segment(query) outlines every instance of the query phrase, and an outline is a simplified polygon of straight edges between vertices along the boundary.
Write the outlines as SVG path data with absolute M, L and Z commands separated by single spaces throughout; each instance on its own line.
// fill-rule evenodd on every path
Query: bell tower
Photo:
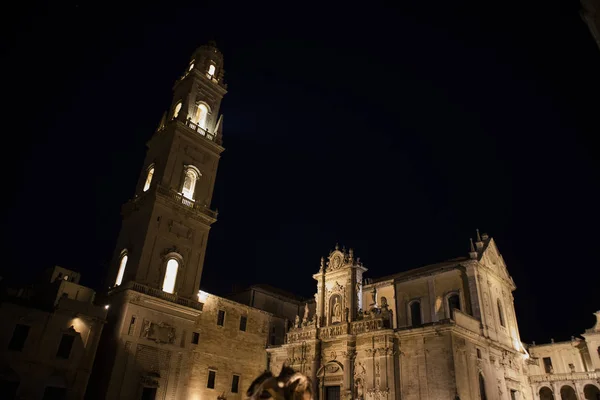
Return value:
M 217 220 L 217 212 L 210 207 L 220 155 L 224 149 L 222 145 L 223 118 L 219 113 L 221 100 L 226 93 L 226 86 L 224 82 L 223 57 L 213 42 L 198 48 L 194 53 L 182 76 L 174 83 L 172 104 L 161 120 L 158 128 L 147 143 L 147 152 L 133 198 L 122 207 L 123 222 L 108 277 L 109 288 L 114 290 L 134 283 L 179 298 L 196 299 L 199 289 L 210 227 Z

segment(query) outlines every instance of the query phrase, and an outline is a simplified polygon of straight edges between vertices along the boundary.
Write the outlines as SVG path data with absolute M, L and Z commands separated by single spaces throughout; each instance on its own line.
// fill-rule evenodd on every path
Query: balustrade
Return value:
M 528 376 L 531 383 L 551 382 L 564 381 L 594 380 L 598 379 L 600 375 L 596 372 L 592 371 L 593 372 L 582 372 L 564 373 L 552 374 L 538 375 Z
M 165 300 L 187 307 L 196 309 L 201 311 L 203 308 L 203 303 L 198 302 L 191 299 L 180 297 L 175 294 L 168 293 L 161 290 L 137 283 L 138 282 L 130 282 L 126 288 L 131 289 L 137 292 L 142 293 L 147 295 Z

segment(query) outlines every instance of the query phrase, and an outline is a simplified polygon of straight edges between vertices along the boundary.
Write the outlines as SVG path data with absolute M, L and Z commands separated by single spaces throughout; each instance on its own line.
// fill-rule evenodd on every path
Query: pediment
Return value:
M 505 280 L 509 282 L 514 286 L 512 278 L 508 272 L 506 265 L 503 258 L 498 249 L 493 238 L 491 238 L 484 249 L 482 256 L 480 260 L 483 264 L 493 271 L 496 275 Z

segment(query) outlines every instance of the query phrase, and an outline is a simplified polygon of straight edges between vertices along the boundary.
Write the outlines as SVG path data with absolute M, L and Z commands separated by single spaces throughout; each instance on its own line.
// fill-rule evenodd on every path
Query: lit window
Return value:
M 143 191 L 146 192 L 150 187 L 154 171 L 154 167 L 151 167 L 148 171 L 146 180 L 144 186 Z
M 212 78 L 214 76 L 216 68 L 215 65 L 211 64 L 209 67 L 208 72 L 209 77 Z
M 192 62 L 189 67 L 188 72 L 192 70 L 194 67 L 194 63 Z
M 124 274 L 125 269 L 128 258 L 127 254 L 126 254 L 124 255 L 123 255 L 120 261 L 119 268 L 115 284 L 117 286 L 121 285 Z
M 208 109 L 207 105 L 203 103 L 201 103 L 197 105 L 197 106 L 194 117 L 193 122 L 201 127 L 202 129 L 206 129 L 207 118 L 209 110 Z
M 178 272 L 179 262 L 174 259 L 170 259 L 167 263 L 165 273 L 162 290 L 168 293 L 172 293 L 174 292 L 177 273 Z
M 194 200 L 194 194 L 196 183 L 199 177 L 198 171 L 194 168 L 188 166 L 185 171 L 184 181 L 182 191 L 183 196 L 191 200 Z
M 182 103 L 180 102 L 178 102 L 175 107 L 174 110 L 173 114 L 173 118 L 177 118 L 182 107 Z

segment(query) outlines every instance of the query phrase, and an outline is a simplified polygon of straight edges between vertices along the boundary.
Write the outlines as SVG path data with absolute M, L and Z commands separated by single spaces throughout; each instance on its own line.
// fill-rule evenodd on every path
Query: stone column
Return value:
M 435 309 L 436 305 L 436 301 L 435 284 L 434 277 L 429 277 L 428 280 L 428 290 L 429 294 L 430 310 L 430 322 L 434 322 L 438 321 L 437 314 Z

